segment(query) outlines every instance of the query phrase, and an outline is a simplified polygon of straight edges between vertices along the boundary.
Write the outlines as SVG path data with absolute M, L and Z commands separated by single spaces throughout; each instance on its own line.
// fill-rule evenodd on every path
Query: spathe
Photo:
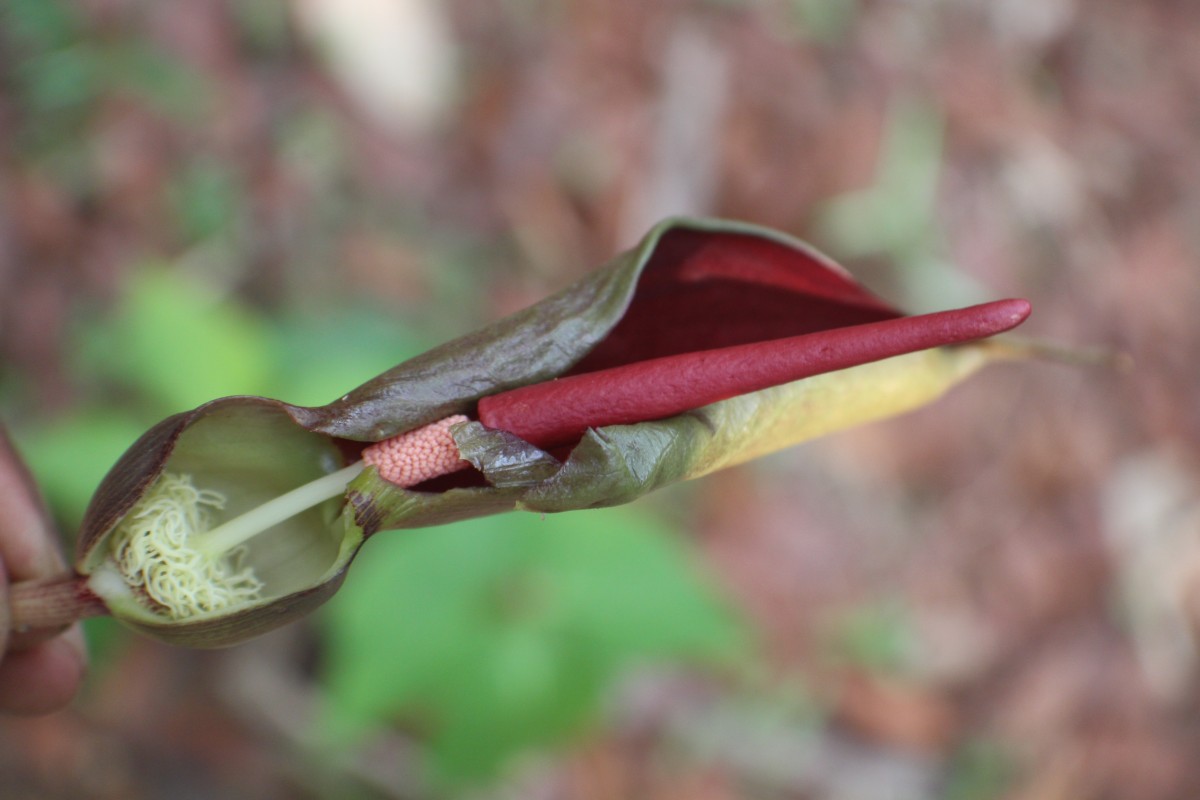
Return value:
M 754 226 L 723 221 L 675 219 L 659 224 L 639 245 L 567 289 L 517 314 L 409 360 L 323 407 L 301 407 L 264 397 L 225 397 L 159 423 L 131 447 L 102 482 L 85 517 L 75 562 L 84 587 L 127 623 L 166 641 L 197 646 L 233 644 L 305 614 L 333 594 L 365 539 L 381 530 L 432 525 L 515 509 L 554 512 L 623 503 L 668 483 L 698 476 L 828 432 L 901 412 L 930 401 L 1003 351 L 986 343 L 967 343 L 1017 325 L 1028 312 L 1028 303 L 1016 300 L 910 318 L 872 295 L 829 259 L 790 237 Z M 123 588 L 113 555 L 114 530 L 128 536 L 130 513 L 158 486 L 163 473 L 180 473 L 223 497 L 214 525 L 346 467 L 366 446 L 460 413 L 471 420 L 448 427 L 460 455 L 474 466 L 458 477 L 406 488 L 387 482 L 373 466 L 242 547 L 237 558 L 262 580 L 262 596 L 224 609 L 171 619 L 139 592 Z M 567 409 L 570 424 L 545 437 L 528 425 Z

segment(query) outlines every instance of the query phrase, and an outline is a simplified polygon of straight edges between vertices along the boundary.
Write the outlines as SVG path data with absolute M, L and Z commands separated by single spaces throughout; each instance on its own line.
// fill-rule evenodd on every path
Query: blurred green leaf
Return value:
M 291 30 L 291 17 L 289 13 L 289 4 L 280 0 L 259 0 L 255 2 L 241 2 L 232 4 L 229 9 L 237 23 L 238 29 L 246 43 L 251 47 L 264 53 L 273 54 L 285 51 L 290 42 Z
M 61 524 L 72 536 L 99 481 L 118 457 L 145 429 L 144 423 L 132 415 L 117 409 L 97 408 L 89 409 L 42 427 L 15 431 L 22 452 L 48 504 Z
M 618 663 L 626 657 L 701 652 L 721 642 L 731 643 L 724 610 L 702 591 L 687 569 L 688 552 L 643 515 L 584 511 L 557 522 L 558 530 L 543 536 L 541 558 L 547 570 L 546 581 L 561 605 L 561 613 L 588 631 L 598 658 L 607 656 Z
M 221 297 L 213 287 L 177 271 L 159 267 L 144 269 L 129 280 L 126 295 L 111 325 L 105 326 L 84 339 L 85 366 L 93 373 L 115 377 L 151 398 L 164 414 L 188 409 L 222 394 L 268 394 L 273 370 L 268 329 L 265 320 L 231 299 Z
M 892 112 L 882 145 L 874 184 L 866 189 L 841 195 L 828 203 L 819 222 L 822 234 L 831 240 L 837 250 L 848 257 L 884 253 L 900 260 L 930 248 L 935 231 L 934 202 L 941 169 L 943 122 L 940 112 L 934 106 L 912 99 L 897 102 Z
M 203 240 L 228 231 L 247 216 L 241 198 L 244 192 L 229 166 L 216 161 L 202 160 L 190 165 L 188 169 L 180 174 L 171 189 L 170 195 L 180 230 L 189 241 Z
M 173 54 L 162 51 L 146 43 L 131 41 L 105 49 L 104 60 L 106 88 L 119 92 L 135 91 L 152 106 L 178 122 L 202 120 L 211 110 L 214 97 L 214 88 L 201 72 Z
M 78 11 L 73 4 L 52 0 L 6 0 L 0 7 L 0 29 L 17 44 L 33 50 L 43 50 L 62 46 L 79 36 L 79 22 Z
M 24 90 L 23 95 L 34 113 L 43 113 L 82 106 L 91 100 L 98 91 L 99 73 L 99 60 L 93 48 L 81 46 L 72 46 L 46 52 L 29 59 L 19 65 L 16 76 Z
M 789 7 L 792 14 L 796 19 L 803 35 L 821 42 L 841 43 L 852 29 L 859 11 L 859 3 L 855 0 L 791 0 Z
M 103 80 L 97 48 L 85 39 L 80 11 L 72 4 L 51 0 L 8 0 L 0 6 L 0 51 L 11 54 L 7 63 L 11 68 L 0 76 L 0 86 L 11 101 L 14 111 L 8 133 L 14 153 L 28 158 L 69 184 L 82 173 L 75 163 L 86 160 L 80 145 L 82 127 Z
M 927 99 L 910 97 L 898 100 L 892 108 L 879 156 L 874 185 L 838 196 L 826 203 L 817 217 L 818 235 L 829 242 L 832 248 L 847 257 L 883 256 L 901 267 L 892 276 L 901 282 L 897 288 L 910 310 L 966 305 L 980 301 L 983 291 L 963 273 L 938 255 L 943 246 L 937 199 L 943 157 L 944 117 L 939 107 Z
M 89 618 L 83 621 L 83 628 L 87 644 L 89 661 L 88 689 L 94 686 L 102 685 L 105 672 L 110 665 L 117 661 L 133 637 L 132 631 L 114 618 L 106 616 Z
M 833 657 L 867 669 L 893 673 L 903 670 L 910 662 L 915 641 L 909 609 L 899 601 L 866 604 L 852 609 L 834 619 L 827 649 Z
M 273 329 L 275 356 L 278 378 L 273 389 L 276 396 L 296 404 L 324 404 L 401 362 L 425 351 L 434 343 L 390 315 L 373 308 L 335 306 L 315 309 L 279 320 Z
M 738 626 L 689 567 L 686 550 L 650 519 L 625 508 L 545 518 L 524 514 L 485 518 L 437 529 L 384 533 L 369 542 L 346 584 L 323 615 L 329 654 L 325 672 L 329 706 L 326 731 L 333 740 L 348 740 L 369 727 L 399 718 L 425 735 L 435 773 L 452 780 L 478 779 L 494 773 L 508 758 L 531 747 L 549 744 L 568 736 L 595 714 L 607 688 L 630 663 L 656 658 L 719 658 L 734 654 L 742 643 Z
M 945 790 L 942 796 L 943 800 L 995 800 L 1009 795 L 1008 791 L 1014 774 L 1014 765 L 1011 756 L 993 743 L 979 740 L 969 742 L 955 753 L 950 766 Z

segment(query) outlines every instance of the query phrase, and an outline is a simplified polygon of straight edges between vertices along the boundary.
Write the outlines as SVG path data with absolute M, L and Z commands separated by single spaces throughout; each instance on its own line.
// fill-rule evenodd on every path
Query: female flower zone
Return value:
M 156 424 L 127 451 L 101 483 L 84 519 L 73 576 L 50 585 L 17 587 L 12 596 L 18 625 L 46 627 L 88 614 L 109 613 L 161 640 L 192 646 L 225 646 L 294 620 L 332 596 L 365 540 L 379 531 L 433 525 L 515 509 L 546 513 L 621 504 L 666 484 L 703 475 L 826 433 L 924 405 L 989 361 L 1016 353 L 1001 343 L 979 341 L 1022 323 L 1030 304 L 1017 298 L 922 316 L 906 316 L 865 290 L 839 266 L 802 243 L 770 230 L 725 221 L 676 219 L 657 225 L 638 246 L 574 285 L 522 312 L 407 361 L 324 407 L 304 407 L 249 395 L 219 399 Z

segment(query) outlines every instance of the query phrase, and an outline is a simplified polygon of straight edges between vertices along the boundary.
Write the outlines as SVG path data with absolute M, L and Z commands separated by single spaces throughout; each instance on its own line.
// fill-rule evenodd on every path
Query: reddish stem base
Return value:
M 8 586 L 8 600 L 10 616 L 10 629 L 13 633 L 25 635 L 64 628 L 83 618 L 105 615 L 109 613 L 102 600 L 88 588 L 85 577 L 72 573 L 47 580 L 19 582 Z

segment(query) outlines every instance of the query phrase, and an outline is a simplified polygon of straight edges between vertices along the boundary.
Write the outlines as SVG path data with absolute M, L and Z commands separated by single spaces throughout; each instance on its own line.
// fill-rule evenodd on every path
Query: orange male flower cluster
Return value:
M 458 449 L 450 432 L 452 426 L 469 420 L 465 415 L 454 415 L 369 446 L 362 453 L 363 463 L 376 468 L 382 478 L 400 487 L 411 487 L 430 479 L 468 467 L 470 463 L 461 459 Z

